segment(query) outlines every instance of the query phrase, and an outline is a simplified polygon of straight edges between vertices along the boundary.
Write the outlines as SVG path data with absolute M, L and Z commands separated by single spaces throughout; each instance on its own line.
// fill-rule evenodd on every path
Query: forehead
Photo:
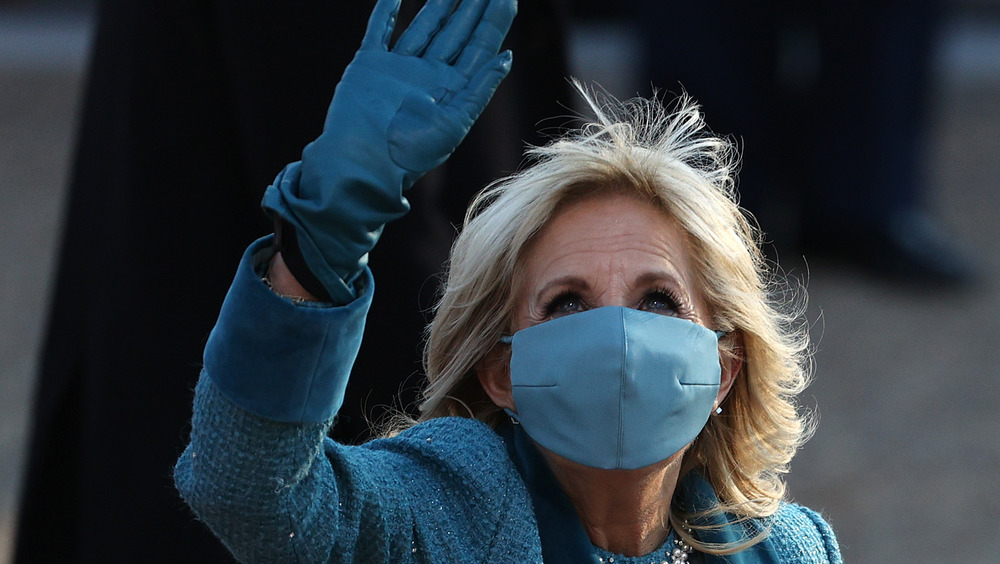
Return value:
M 698 279 L 693 268 L 688 248 L 688 237 L 677 221 L 660 206 L 631 194 L 609 193 L 595 193 L 563 203 L 524 250 L 520 259 L 515 294 L 521 298 L 547 287 L 561 279 L 572 279 L 588 287 L 612 290 L 641 284 L 643 280 L 666 280 L 693 297 L 700 295 Z
M 523 258 L 528 261 L 547 258 L 537 256 L 554 252 L 590 251 L 600 253 L 613 253 L 626 250 L 631 250 L 678 255 L 673 258 L 687 258 L 687 235 L 675 219 L 658 202 L 632 194 L 613 192 L 609 193 L 593 193 L 573 198 L 560 204 L 546 223 L 525 247 Z
M 613 305 L 629 305 L 652 289 L 666 291 L 692 307 L 693 320 L 707 319 L 711 313 L 702 291 L 703 284 L 689 250 L 689 237 L 681 225 L 663 207 L 631 194 L 597 193 L 563 203 L 523 250 L 516 269 L 513 293 L 516 327 L 524 326 L 540 322 L 544 303 L 565 291 L 577 293 L 592 306 Z

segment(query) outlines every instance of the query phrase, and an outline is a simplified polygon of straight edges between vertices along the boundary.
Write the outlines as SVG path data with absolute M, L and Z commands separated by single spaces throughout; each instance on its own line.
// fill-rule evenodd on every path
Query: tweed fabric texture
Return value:
M 526 563 L 541 562 L 541 544 L 531 498 L 498 433 L 479 421 L 462 418 L 442 418 L 424 422 L 394 437 L 355 446 L 338 445 L 326 436 L 339 403 L 312 397 L 311 390 L 341 388 L 341 383 L 317 380 L 346 378 L 347 370 L 301 370 L 302 365 L 321 366 L 324 360 L 303 363 L 302 355 L 352 357 L 324 335 L 311 336 L 317 343 L 301 345 L 302 317 L 319 326 L 316 316 L 347 319 L 358 332 L 364 324 L 355 323 L 364 308 L 345 316 L 341 308 L 294 307 L 272 293 L 258 290 L 261 283 L 253 268 L 253 252 L 246 254 L 208 346 L 225 352 L 206 350 L 206 366 L 197 385 L 190 443 L 175 466 L 175 483 L 186 503 L 240 561 L 258 563 Z M 834 533 L 817 513 L 787 502 L 769 522 L 772 531 L 764 543 L 719 562 L 841 563 Z M 286 398 L 276 388 L 285 386 L 302 389 L 302 397 L 276 416 L 258 409 L 270 394 Z M 680 485 L 708 503 L 715 499 L 707 483 L 693 474 Z M 267 326 L 259 329 L 270 338 L 244 340 L 259 312 L 266 312 Z M 212 369 L 226 372 L 223 386 L 217 385 Z M 616 557 L 616 562 L 648 562 L 655 554 L 634 560 Z M 325 411 L 330 414 L 324 422 L 313 422 L 312 415 Z M 242 385 L 252 389 L 240 390 L 240 370 L 251 374 Z M 302 411 L 300 404 L 321 406 Z M 268 374 L 253 374 L 264 366 Z M 332 329 L 338 336 L 345 328 Z
M 393 438 L 373 441 L 361 446 L 339 445 L 325 437 L 327 424 L 289 424 L 266 420 L 230 403 L 203 374 L 197 388 L 191 442 L 175 468 L 176 485 L 187 502 L 238 559 L 244 562 L 362 563 L 541 563 L 541 547 L 531 500 L 498 435 L 483 423 L 466 418 L 443 418 L 425 422 Z M 758 547 L 723 560 L 727 562 L 842 563 L 835 536 L 827 523 L 814 511 L 786 502 L 771 520 L 771 535 Z M 667 553 L 664 549 L 637 559 L 615 556 L 615 562 L 647 562 Z

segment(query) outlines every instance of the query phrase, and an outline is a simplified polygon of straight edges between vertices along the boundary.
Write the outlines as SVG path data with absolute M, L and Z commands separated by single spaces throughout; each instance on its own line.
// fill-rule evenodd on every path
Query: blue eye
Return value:
M 680 308 L 678 303 L 670 293 L 662 290 L 658 290 L 649 293 L 644 297 L 638 309 L 666 315 L 678 315 Z
M 586 306 L 581 298 L 576 293 L 570 292 L 564 292 L 556 296 L 545 305 L 544 310 L 547 317 L 559 317 L 586 310 Z

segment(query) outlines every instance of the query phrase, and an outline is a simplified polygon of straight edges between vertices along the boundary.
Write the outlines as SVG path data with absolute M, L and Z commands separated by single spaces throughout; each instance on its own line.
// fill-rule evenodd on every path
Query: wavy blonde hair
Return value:
M 721 503 L 709 513 L 726 511 L 744 520 L 772 516 L 786 492 L 782 476 L 795 452 L 809 433 L 808 417 L 797 406 L 796 397 L 808 383 L 810 368 L 807 327 L 801 321 L 802 301 L 789 300 L 789 287 L 771 270 L 760 252 L 760 233 L 738 205 L 734 182 L 738 157 L 733 143 L 709 134 L 697 105 L 685 95 L 667 108 L 656 97 L 619 102 L 608 96 L 599 96 L 574 83 L 597 118 L 544 146 L 528 149 L 533 165 L 484 189 L 470 206 L 461 232 L 454 243 L 442 293 L 427 332 L 424 365 L 429 382 L 421 405 L 421 420 L 445 416 L 470 416 L 494 426 L 505 416 L 480 386 L 474 368 L 509 329 L 520 283 L 522 252 L 559 206 L 582 195 L 610 191 L 633 194 L 663 209 L 686 233 L 703 294 L 711 312 L 711 328 L 733 332 L 720 342 L 720 354 L 742 356 L 744 363 L 724 403 L 725 416 L 712 417 L 683 459 L 682 474 L 699 469 L 712 485 Z M 698 542 L 679 525 L 695 516 L 681 514 L 675 505 L 670 517 L 675 529 L 700 550 L 720 554 L 733 552 L 762 539 L 768 532 L 751 532 L 738 546 L 708 546 Z

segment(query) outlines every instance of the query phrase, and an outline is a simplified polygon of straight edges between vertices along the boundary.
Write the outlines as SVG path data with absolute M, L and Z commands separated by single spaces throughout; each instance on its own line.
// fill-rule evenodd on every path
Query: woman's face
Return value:
M 698 284 L 685 233 L 665 212 L 632 196 L 617 194 L 594 194 L 561 207 L 524 251 L 520 287 L 515 290 L 516 301 L 510 331 L 515 332 L 556 318 L 606 306 L 622 306 L 685 319 L 705 326 L 713 318 Z M 509 367 L 511 346 L 498 344 L 476 365 L 477 376 L 485 392 L 497 407 L 518 411 L 513 399 Z M 722 367 L 716 405 L 724 399 L 742 366 L 742 359 L 735 357 L 719 357 Z M 551 463 L 583 472 L 585 467 L 544 451 Z M 656 468 L 665 468 L 683 456 L 683 449 Z
M 622 306 L 685 319 L 707 327 L 711 314 L 698 285 L 684 232 L 675 221 L 658 208 L 627 195 L 613 194 L 594 194 L 568 204 L 557 212 L 524 251 L 522 282 L 516 293 L 516 303 L 510 333 L 556 318 L 604 306 Z M 512 396 L 509 369 L 509 345 L 496 345 L 476 366 L 479 381 L 495 406 L 517 410 Z M 722 372 L 717 404 L 724 399 L 742 366 L 742 358 L 721 357 Z
M 515 332 L 556 318 L 606 306 L 621 306 L 684 319 L 704 325 L 712 318 L 698 284 L 684 231 L 665 212 L 632 196 L 617 194 L 594 194 L 566 205 L 557 212 L 523 252 L 521 286 L 515 290 L 516 303 L 510 331 Z M 485 391 L 497 406 L 515 410 L 508 363 L 501 355 L 510 355 L 511 346 L 497 345 L 477 366 L 478 377 Z M 543 449 L 553 468 L 572 469 L 576 475 L 597 471 L 567 460 Z M 739 363 L 724 363 L 716 402 L 721 402 L 731 385 Z M 682 458 L 684 448 L 668 459 L 647 468 L 665 469 Z
M 684 233 L 673 219 L 660 210 L 631 196 L 618 194 L 595 194 L 574 202 L 561 209 L 539 233 L 524 253 L 523 283 L 519 289 L 511 330 L 515 331 L 559 317 L 604 306 L 622 306 L 686 319 L 704 325 L 711 317 L 697 285 Z

